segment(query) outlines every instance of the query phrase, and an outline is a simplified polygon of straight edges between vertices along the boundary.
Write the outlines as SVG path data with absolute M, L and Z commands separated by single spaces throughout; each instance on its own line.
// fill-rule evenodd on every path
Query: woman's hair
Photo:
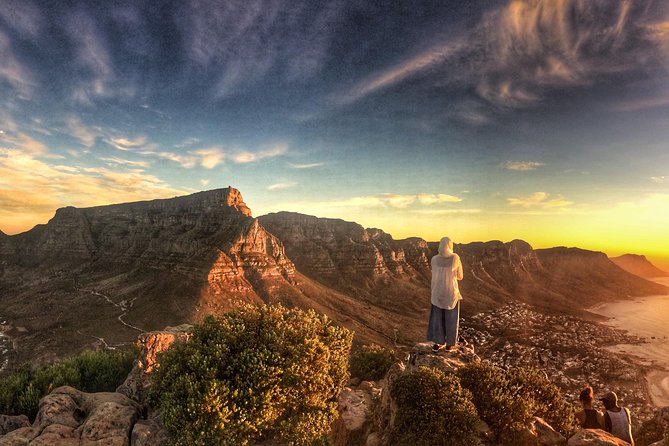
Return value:
M 586 403 L 591 403 L 594 399 L 594 394 L 593 390 L 591 386 L 586 386 L 581 392 L 579 396 L 579 400 Z

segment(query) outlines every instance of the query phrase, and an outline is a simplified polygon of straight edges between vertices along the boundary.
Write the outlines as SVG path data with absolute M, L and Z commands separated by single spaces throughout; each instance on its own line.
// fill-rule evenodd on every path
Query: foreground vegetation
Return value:
M 419 367 L 397 378 L 390 387 L 390 392 L 397 405 L 394 431 L 392 432 L 393 444 L 402 445 L 424 445 L 441 446 L 477 444 L 477 427 L 482 419 L 491 430 L 496 444 L 520 446 L 537 442 L 528 436 L 527 427 L 534 417 L 541 417 L 560 433 L 567 438 L 576 432 L 577 426 L 573 406 L 565 401 L 557 388 L 540 371 L 524 368 L 506 370 L 489 364 L 472 364 L 460 369 L 457 375 L 444 373 L 436 369 Z
M 87 351 L 78 355 L 51 365 L 36 367 L 29 364 L 24 364 L 4 378 L 0 379 L 0 414 L 14 415 L 25 414 L 32 420 L 37 415 L 39 399 L 49 393 L 55 388 L 66 385 L 76 388 L 85 392 L 95 392 L 114 391 L 125 379 L 133 366 L 134 352 L 99 352 Z
M 176 445 L 246 445 L 253 441 L 275 437 L 292 445 L 315 445 L 325 437 L 338 414 L 338 396 L 349 378 L 348 361 L 353 334 L 346 329 L 332 325 L 327 318 L 314 312 L 275 306 L 243 306 L 219 318 L 209 317 L 196 327 L 190 341 L 175 344 L 158 357 L 160 366 L 154 374 L 150 402 L 161 410 L 164 425 L 172 434 Z

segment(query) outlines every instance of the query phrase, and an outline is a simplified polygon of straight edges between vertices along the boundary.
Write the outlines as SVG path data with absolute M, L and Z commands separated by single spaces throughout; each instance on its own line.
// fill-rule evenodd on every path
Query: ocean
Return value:
M 642 344 L 634 345 L 622 344 L 609 348 L 613 351 L 634 356 L 641 359 L 643 363 L 651 366 L 653 370 L 646 375 L 649 390 L 655 405 L 659 407 L 669 405 L 669 295 L 645 296 L 644 297 L 604 304 L 591 309 L 589 311 L 611 318 L 605 324 L 615 328 L 626 330 L 632 335 L 645 338 L 647 342 Z M 669 278 L 654 279 L 657 282 L 669 286 Z

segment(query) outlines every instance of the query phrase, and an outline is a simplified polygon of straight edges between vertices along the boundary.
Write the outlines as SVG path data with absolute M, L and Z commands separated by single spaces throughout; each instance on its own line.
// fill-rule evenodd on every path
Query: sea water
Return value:
M 629 334 L 643 338 L 648 342 L 630 345 L 626 344 L 611 347 L 613 351 L 638 357 L 645 363 L 651 366 L 653 370 L 646 375 L 649 390 L 655 406 L 664 406 L 669 405 L 669 295 L 656 295 L 609 303 L 593 308 L 589 311 L 611 318 L 604 323 L 615 328 L 626 330 Z M 658 278 L 656 282 L 669 286 L 669 278 Z

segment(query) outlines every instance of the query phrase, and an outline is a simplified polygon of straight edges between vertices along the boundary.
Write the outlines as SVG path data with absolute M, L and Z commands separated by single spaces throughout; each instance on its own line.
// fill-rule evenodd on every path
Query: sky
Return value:
M 80 207 L 181 195 L 230 185 L 240 190 L 255 215 L 284 210 L 356 221 L 368 227 L 380 227 L 397 238 L 419 236 L 434 241 L 447 234 L 457 242 L 524 239 L 535 247 L 574 246 L 615 254 L 641 253 L 669 269 L 669 6 L 664 1 L 566 0 L 524 1 L 410 1 L 384 2 L 336 0 L 98 1 L 4 0 L 0 13 L 0 230 L 12 235 L 48 221 L 60 206 Z

